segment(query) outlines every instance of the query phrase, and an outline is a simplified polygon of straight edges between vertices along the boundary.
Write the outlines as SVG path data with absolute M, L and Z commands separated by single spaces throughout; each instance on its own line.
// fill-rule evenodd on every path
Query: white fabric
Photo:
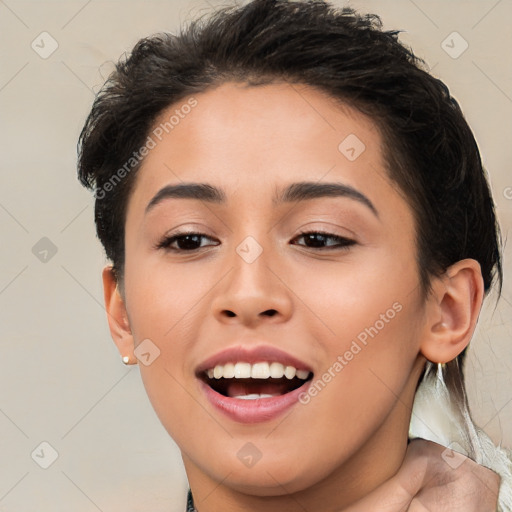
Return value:
M 495 446 L 487 434 L 473 424 L 467 412 L 458 412 L 453 404 L 440 373 L 433 378 L 424 378 L 420 384 L 415 396 L 409 432 L 409 438 L 421 438 L 429 440 L 450 448 L 465 455 L 471 454 L 473 445 L 475 454 L 473 458 L 478 463 L 492 470 L 501 476 L 501 482 L 498 503 L 498 512 L 512 512 L 512 454 L 499 446 Z M 469 431 L 469 436 L 465 433 Z

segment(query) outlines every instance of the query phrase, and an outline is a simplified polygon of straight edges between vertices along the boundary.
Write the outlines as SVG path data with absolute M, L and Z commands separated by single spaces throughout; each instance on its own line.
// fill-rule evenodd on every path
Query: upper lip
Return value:
M 249 347 L 242 345 L 237 345 L 223 350 L 215 354 L 199 364 L 196 370 L 196 374 L 198 375 L 218 365 L 222 365 L 228 363 L 244 362 L 252 364 L 259 362 L 277 362 L 287 366 L 292 366 L 299 370 L 305 370 L 312 372 L 310 366 L 293 356 L 271 345 L 260 345 L 256 347 Z

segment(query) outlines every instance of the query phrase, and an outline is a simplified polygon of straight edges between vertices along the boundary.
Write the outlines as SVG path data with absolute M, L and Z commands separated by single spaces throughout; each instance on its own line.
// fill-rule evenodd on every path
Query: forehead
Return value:
M 178 222 L 201 222 L 208 225 L 218 220 L 234 229 L 266 229 L 282 221 L 307 218 L 326 219 L 334 222 L 373 226 L 373 243 L 386 243 L 397 253 L 413 254 L 415 225 L 413 213 L 396 184 L 390 180 L 382 155 L 381 136 L 374 122 L 348 105 L 340 107 L 327 95 L 310 87 L 282 84 L 254 87 L 228 83 L 194 96 L 195 106 L 190 110 L 182 107 L 191 99 L 187 98 L 167 108 L 156 121 L 150 134 L 155 140 L 139 171 L 129 200 L 125 222 L 127 251 L 138 246 L 153 225 L 158 229 L 169 229 Z M 339 183 L 361 193 L 375 208 L 376 214 L 360 201 L 345 198 L 308 202 L 303 200 L 297 208 L 275 200 L 292 185 L 303 182 L 316 183 Z M 163 201 L 153 209 L 150 205 L 163 189 L 182 184 L 206 184 L 219 190 L 224 197 L 224 202 L 193 201 L 180 199 Z M 167 126 L 167 130 L 157 138 L 155 129 Z
M 275 195 L 276 186 L 284 185 L 293 180 L 333 180 L 341 177 L 356 187 L 366 181 L 366 186 L 379 186 L 388 179 L 383 160 L 380 134 L 374 122 L 350 106 L 341 104 L 322 91 L 300 84 L 278 83 L 255 87 L 240 83 L 229 82 L 184 99 L 168 107 L 155 122 L 149 134 L 153 144 L 138 173 L 136 188 L 150 193 L 163 184 L 184 181 L 214 181 L 224 184 L 228 189 L 239 190 L 243 185 L 260 189 L 263 183 L 274 184 L 267 194 Z

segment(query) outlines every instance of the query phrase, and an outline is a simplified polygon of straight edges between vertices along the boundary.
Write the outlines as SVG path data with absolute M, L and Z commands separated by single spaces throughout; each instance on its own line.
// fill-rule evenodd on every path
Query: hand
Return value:
M 397 474 L 359 501 L 348 508 L 344 512 L 496 512 L 500 481 L 499 475 L 460 454 L 456 454 L 458 465 L 449 465 L 442 456 L 446 448 L 436 443 L 417 438 L 409 443 L 404 461 Z

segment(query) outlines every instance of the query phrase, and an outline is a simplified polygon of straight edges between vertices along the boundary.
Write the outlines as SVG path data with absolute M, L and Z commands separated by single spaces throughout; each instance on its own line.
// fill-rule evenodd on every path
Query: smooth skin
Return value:
M 281 83 L 255 87 L 229 82 L 195 96 L 198 105 L 150 150 L 138 173 L 126 216 L 124 280 L 119 287 L 109 266 L 102 272 L 111 334 L 121 354 L 136 363 L 134 349 L 147 338 L 159 348 L 161 354 L 150 366 L 140 365 L 141 375 L 150 400 L 160 420 L 179 447 L 199 512 L 229 511 L 280 512 L 301 510 L 342 511 L 384 488 L 390 497 L 404 487 L 395 478 L 406 457 L 409 421 L 416 385 L 426 360 L 447 363 L 464 349 L 473 335 L 483 296 L 483 283 L 478 262 L 468 259 L 456 263 L 442 276 L 433 280 L 433 293 L 424 301 L 420 290 L 413 211 L 388 175 L 382 153 L 382 138 L 372 121 L 347 105 L 340 107 L 325 93 L 304 85 Z M 397 302 L 403 307 L 307 405 L 299 404 L 277 419 L 253 424 L 241 424 L 215 410 L 201 391 L 195 370 L 201 362 L 227 347 L 273 345 L 308 363 L 319 377 L 349 348 L 356 336 L 372 325 Z M 274 204 L 272 198 L 286 186 L 303 181 L 318 183 L 337 182 L 351 187 L 371 201 L 375 211 L 364 202 L 348 196 L 322 197 Z M 146 211 L 148 204 L 163 187 L 183 183 L 206 183 L 223 191 L 225 202 L 166 197 Z M 356 160 L 349 160 L 337 147 L 351 133 L 366 145 Z M 235 249 L 249 236 L 263 249 L 260 257 L 248 264 Z M 256 465 L 246 468 L 236 453 L 250 441 L 263 455 Z M 195 245 L 168 239 L 181 230 L 203 234 Z M 312 245 L 300 232 L 329 233 Z M 173 105 L 155 123 L 156 128 L 180 105 Z M 396 500 L 396 510 L 408 510 Z M 472 479 L 477 489 L 482 479 Z

